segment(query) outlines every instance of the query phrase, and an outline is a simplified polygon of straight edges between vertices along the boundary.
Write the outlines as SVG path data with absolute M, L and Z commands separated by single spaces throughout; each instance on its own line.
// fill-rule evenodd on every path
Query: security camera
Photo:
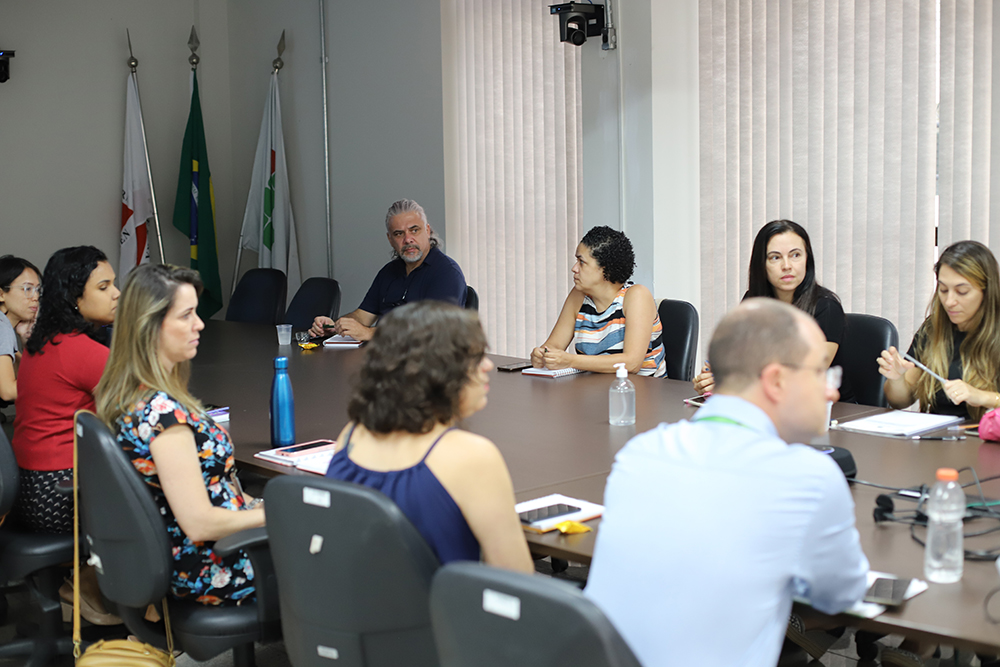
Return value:
M 558 14 L 560 22 L 559 34 L 561 42 L 569 42 L 578 46 L 582 45 L 588 37 L 602 36 L 605 26 L 605 10 L 604 5 L 599 5 L 571 2 L 550 6 L 550 14 Z
M 9 78 L 9 59 L 15 56 L 14 50 L 8 50 L 0 49 L 0 83 L 6 82 Z

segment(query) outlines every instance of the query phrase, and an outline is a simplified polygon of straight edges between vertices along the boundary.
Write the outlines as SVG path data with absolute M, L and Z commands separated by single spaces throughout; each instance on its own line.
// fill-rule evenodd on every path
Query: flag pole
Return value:
M 149 183 L 153 215 L 153 220 L 161 259 L 161 263 L 166 263 L 163 247 L 158 216 L 156 198 L 152 178 L 148 155 L 148 149 L 142 115 L 140 114 L 139 120 L 140 124 L 148 183 Z M 130 56 L 127 62 L 135 79 L 136 93 L 139 97 L 139 86 L 136 72 L 138 63 L 133 54 L 129 31 L 127 30 L 127 38 L 130 52 Z M 140 98 L 140 109 L 141 107 L 141 96 Z

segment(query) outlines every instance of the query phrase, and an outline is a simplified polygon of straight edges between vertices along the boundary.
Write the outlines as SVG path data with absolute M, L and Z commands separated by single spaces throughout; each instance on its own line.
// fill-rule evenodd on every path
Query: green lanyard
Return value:
M 713 422 L 734 425 L 751 430 L 755 430 L 743 423 L 727 417 L 721 416 L 708 416 L 690 420 L 693 422 Z

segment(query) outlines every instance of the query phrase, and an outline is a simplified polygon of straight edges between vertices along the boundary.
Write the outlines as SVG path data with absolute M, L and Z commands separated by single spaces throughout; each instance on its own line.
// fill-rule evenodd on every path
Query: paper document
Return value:
M 519 513 L 535 509 L 539 509 L 553 505 L 562 504 L 579 507 L 579 511 L 534 522 L 530 524 L 521 524 L 524 529 L 531 532 L 542 533 L 554 530 L 556 525 L 565 521 L 574 521 L 581 522 L 600 517 L 603 513 L 604 507 L 601 505 L 565 496 L 561 494 L 552 494 L 547 496 L 519 503 L 515 507 L 515 511 Z
M 843 612 L 851 615 L 871 619 L 886 611 L 885 606 L 861 600 Z M 919 579 L 912 579 L 903 598 L 908 600 L 928 589 L 928 583 Z M 878 578 L 898 579 L 896 575 L 877 571 L 869 571 L 867 575 L 866 590 L 872 586 Z M 809 605 L 808 600 L 796 596 L 794 601 Z
M 341 335 L 334 335 L 324 341 L 324 346 L 329 347 L 344 347 L 353 348 L 361 346 L 361 342 L 349 336 Z
M 521 371 L 523 375 L 529 375 L 545 377 L 560 377 L 587 372 L 577 369 L 569 368 L 554 370 L 533 367 L 524 369 Z
M 304 457 L 300 460 L 296 461 L 295 467 L 300 470 L 316 474 L 325 476 L 330 464 L 331 460 L 335 453 L 331 451 L 325 451 L 312 456 Z
M 847 422 L 840 422 L 836 427 L 842 430 L 886 436 L 907 437 L 930 431 L 941 429 L 962 422 L 962 417 L 949 415 L 942 415 L 897 410 L 865 417 Z

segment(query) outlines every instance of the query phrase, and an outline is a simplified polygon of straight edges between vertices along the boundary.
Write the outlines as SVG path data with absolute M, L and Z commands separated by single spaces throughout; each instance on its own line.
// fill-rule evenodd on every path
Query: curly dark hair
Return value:
M 635 267 L 635 257 L 632 244 L 625 234 L 606 226 L 598 226 L 589 230 L 580 242 L 589 249 L 591 254 L 603 271 L 604 278 L 612 283 L 625 283 L 630 279 Z
M 58 334 L 82 332 L 103 344 L 108 344 L 98 327 L 87 321 L 77 310 L 77 302 L 83 295 L 87 281 L 99 262 L 107 261 L 106 255 L 98 248 L 91 246 L 76 246 L 56 251 L 47 262 L 42 279 L 44 288 L 40 298 L 37 320 L 26 346 L 28 354 L 36 354 Z
M 458 418 L 461 392 L 485 354 L 487 343 L 476 312 L 438 301 L 426 300 L 395 308 L 382 318 L 371 340 L 348 406 L 348 417 L 373 433 L 384 434 L 401 431 L 418 434 L 429 432 L 436 424 L 447 424 Z
M 9 254 L 0 257 L 0 289 L 8 291 L 13 281 L 26 269 L 31 269 L 41 278 L 42 274 L 34 264 L 27 260 Z

